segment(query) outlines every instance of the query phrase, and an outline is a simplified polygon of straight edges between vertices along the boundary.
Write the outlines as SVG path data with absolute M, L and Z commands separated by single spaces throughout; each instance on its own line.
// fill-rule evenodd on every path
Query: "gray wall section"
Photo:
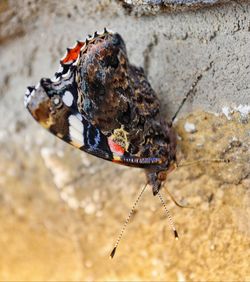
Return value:
M 230 2 L 230 0 L 117 0 L 123 3 L 123 7 L 126 8 L 129 13 L 134 13 L 138 15 L 157 14 L 161 12 L 172 11 L 179 11 L 190 10 L 201 9 L 209 7 L 215 5 L 224 4 Z
M 102 30 L 104 26 L 120 33 L 126 42 L 130 61 L 139 66 L 143 66 L 153 87 L 160 97 L 164 111 L 169 117 L 174 113 L 185 94 L 189 89 L 198 74 L 202 74 L 202 78 L 198 84 L 193 98 L 189 100 L 182 113 L 189 112 L 197 108 L 208 111 L 220 112 L 223 106 L 233 106 L 250 103 L 249 85 L 250 79 L 250 44 L 250 25 L 249 21 L 250 11 L 250 4 L 246 3 L 235 2 L 219 7 L 215 6 L 208 9 L 175 13 L 162 13 L 156 15 L 136 17 L 135 15 L 128 15 L 120 3 L 112 1 L 91 1 L 91 5 L 86 1 L 39 1 L 35 2 L 23 1 L 15 1 L 1 15 L 0 47 L 1 55 L 0 66 L 1 70 L 1 111 L 6 116 L 12 113 L 5 112 L 6 106 L 14 104 L 15 109 L 23 116 L 22 100 L 25 87 L 30 84 L 36 84 L 41 77 L 52 76 L 58 67 L 59 58 L 63 56 L 66 47 L 74 45 L 75 40 L 84 38 L 88 33 L 92 33 L 97 30 Z

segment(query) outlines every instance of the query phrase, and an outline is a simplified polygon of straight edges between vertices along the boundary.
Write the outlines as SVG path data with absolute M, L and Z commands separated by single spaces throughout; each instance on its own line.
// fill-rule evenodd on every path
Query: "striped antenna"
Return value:
M 188 166 L 197 165 L 195 164 L 203 163 L 207 163 L 211 162 L 218 163 L 229 163 L 232 161 L 229 159 L 221 159 L 217 158 L 219 159 L 204 159 L 196 160 L 188 162 L 181 163 L 177 164 L 177 168 Z
M 165 203 L 159 191 L 158 194 L 157 194 L 166 212 L 168 219 L 170 228 L 172 229 L 176 240 L 180 239 L 179 238 L 178 233 L 175 227 L 171 216 L 168 209 L 167 208 Z
M 121 230 L 114 247 L 110 255 L 111 260 L 114 256 L 119 243 L 120 242 L 126 228 L 131 218 L 132 214 L 133 214 L 138 203 L 148 184 L 147 182 L 143 187 L 134 203 L 129 213 Z
M 191 86 L 189 90 L 184 97 L 181 103 L 173 117 L 172 116 L 171 122 L 173 123 L 175 120 L 177 116 L 181 110 L 189 96 L 194 93 L 196 87 L 198 83 L 202 77 L 201 73 L 200 75 L 197 76 L 196 79 Z

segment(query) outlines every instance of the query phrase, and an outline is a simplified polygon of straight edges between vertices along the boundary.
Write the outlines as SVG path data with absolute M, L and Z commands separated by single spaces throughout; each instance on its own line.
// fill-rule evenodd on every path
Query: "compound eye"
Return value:
M 160 171 L 157 175 L 157 179 L 162 182 L 163 181 L 165 181 L 167 176 L 167 175 L 166 171 Z
M 52 97 L 52 103 L 55 108 L 58 108 L 62 107 L 63 103 L 63 102 L 60 96 L 58 95 L 56 95 Z

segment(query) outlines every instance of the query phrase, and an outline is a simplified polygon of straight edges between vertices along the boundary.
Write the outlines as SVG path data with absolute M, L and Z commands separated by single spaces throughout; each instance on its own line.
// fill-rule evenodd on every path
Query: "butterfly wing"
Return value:
M 171 147 L 175 142 L 175 134 L 172 134 L 172 127 L 165 123 L 160 114 L 160 103 L 155 93 L 147 79 L 142 68 L 135 67 L 129 62 L 124 41 L 119 34 L 106 33 L 101 35 L 96 35 L 93 40 L 89 42 L 87 47 L 83 49 L 75 63 L 76 67 L 75 71 L 78 97 L 77 107 L 79 112 L 87 118 L 89 122 L 98 127 L 107 138 L 110 148 L 116 153 L 129 158 L 135 157 L 139 159 L 145 158 L 150 159 L 153 157 L 158 159 L 163 159 L 167 156 L 175 154 L 175 149 L 171 151 Z
M 103 159 L 127 165 L 142 166 L 149 164 L 159 163 L 160 160 L 155 158 L 139 158 L 125 153 L 123 148 L 119 144 L 114 142 L 108 137 L 96 126 L 90 123 L 83 115 L 78 112 L 74 98 L 76 89 L 71 83 L 67 85 L 61 82 L 60 89 L 58 83 L 54 83 L 50 80 L 46 79 L 42 79 L 40 83 L 35 87 L 29 87 L 27 91 L 25 104 L 32 116 L 44 127 L 59 138 L 79 149 Z
M 100 35 L 96 34 L 84 42 L 78 42 L 74 47 L 69 49 L 61 62 L 61 68 L 55 75 L 55 79 L 42 79 L 36 87 L 28 87 L 25 99 L 26 106 L 34 118 L 42 125 L 58 137 L 83 151 L 104 159 L 131 166 L 144 167 L 162 163 L 162 154 L 167 143 L 166 126 L 158 117 L 159 109 L 159 101 L 147 80 L 142 70 L 131 65 L 127 58 L 125 45 L 120 35 L 105 31 Z

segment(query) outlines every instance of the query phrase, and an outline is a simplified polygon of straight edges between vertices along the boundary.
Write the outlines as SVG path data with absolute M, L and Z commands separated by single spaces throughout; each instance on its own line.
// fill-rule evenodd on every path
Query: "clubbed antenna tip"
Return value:
M 179 238 L 177 231 L 175 228 L 172 218 L 170 215 L 170 214 L 162 197 L 159 191 L 158 194 L 157 194 L 166 212 L 169 222 L 169 224 L 171 228 L 172 229 L 176 240 L 180 239 Z
M 113 258 L 116 252 L 117 247 L 114 247 L 111 253 L 110 254 L 110 259 L 114 259 Z
M 179 240 L 179 238 L 177 230 L 174 230 L 174 235 L 176 240 Z
M 128 224 L 132 215 L 133 214 L 138 203 L 147 186 L 147 182 L 140 192 L 131 209 L 127 217 L 123 226 L 116 242 L 115 246 L 110 254 L 110 255 L 111 260 L 114 256 L 118 245 Z

